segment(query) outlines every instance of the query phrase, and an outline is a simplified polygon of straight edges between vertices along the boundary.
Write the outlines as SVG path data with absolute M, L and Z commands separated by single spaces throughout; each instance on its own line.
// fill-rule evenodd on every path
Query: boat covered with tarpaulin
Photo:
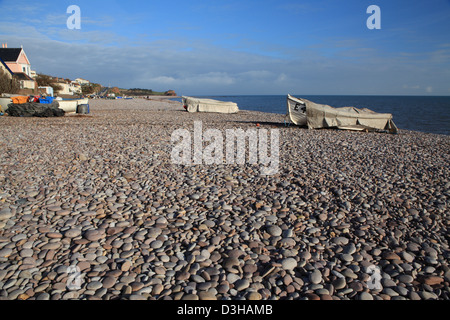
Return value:
M 372 131 L 385 131 L 396 134 L 398 130 L 393 121 L 392 113 L 378 113 L 366 108 L 345 107 L 335 108 L 328 105 L 319 104 L 305 99 L 298 98 L 288 95 L 287 98 L 287 115 L 291 123 L 301 126 L 306 126 L 310 129 L 331 128 L 335 128 L 347 130 Z
M 237 104 L 233 102 L 229 102 L 221 101 L 210 99 L 203 99 L 185 96 L 182 96 L 182 102 L 185 109 L 189 112 L 202 112 L 225 113 L 236 113 L 240 111 Z

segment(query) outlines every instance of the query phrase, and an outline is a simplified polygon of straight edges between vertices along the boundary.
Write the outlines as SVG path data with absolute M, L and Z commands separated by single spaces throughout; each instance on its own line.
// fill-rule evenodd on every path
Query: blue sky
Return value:
M 411 1 L 397 0 L 327 0 L 289 1 L 253 0 L 129 1 L 48 1 L 0 0 L 0 42 L 12 47 L 23 46 L 36 72 L 69 78 L 82 77 L 106 86 L 149 88 L 158 91 L 172 89 L 181 94 L 191 95 L 252 94 L 305 94 L 450 95 L 450 0 Z M 366 11 L 369 5 L 378 5 L 381 10 L 381 30 L 369 30 L 365 24 L 370 15 Z M 81 30 L 68 30 L 66 23 L 71 14 L 66 13 L 68 5 L 78 5 L 81 10 Z

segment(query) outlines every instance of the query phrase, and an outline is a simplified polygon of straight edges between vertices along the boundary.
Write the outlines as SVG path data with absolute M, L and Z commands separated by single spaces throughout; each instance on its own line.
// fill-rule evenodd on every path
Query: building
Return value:
M 80 95 L 82 94 L 82 90 L 81 85 L 77 82 L 76 81 L 72 81 L 71 84 L 72 85 L 71 89 L 74 94 L 78 94 Z
M 58 90 L 58 95 L 80 95 L 82 94 L 82 90 L 81 86 L 78 82 L 67 79 L 55 77 L 52 77 L 52 79 L 55 83 L 61 87 L 61 90 Z
M 0 58 L 0 70 L 1 70 L 7 75 L 9 79 L 12 79 L 14 74 L 4 61 Z
M 54 96 L 54 92 L 53 87 L 49 86 L 40 86 L 42 87 L 38 87 L 40 95 L 41 94 L 45 94 L 45 95 L 53 97 Z
M 24 73 L 14 73 L 14 78 L 18 80 L 20 84 L 20 89 L 36 89 L 37 85 L 36 81 L 32 78 Z
M 35 80 L 31 76 L 31 66 L 23 48 L 7 48 L 7 44 L 3 44 L 0 50 L 0 57 L 8 67 L 14 74 L 15 77 L 20 81 L 20 85 L 21 89 L 37 89 L 37 85 Z
M 80 78 L 78 78 L 74 80 L 76 82 L 80 84 L 81 85 L 89 85 L 90 83 L 90 81 Z

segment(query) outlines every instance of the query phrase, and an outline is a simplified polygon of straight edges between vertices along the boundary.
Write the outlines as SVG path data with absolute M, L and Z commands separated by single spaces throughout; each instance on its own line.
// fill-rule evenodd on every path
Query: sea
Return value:
M 331 95 L 298 95 L 292 94 L 294 97 L 307 99 L 316 103 L 325 104 L 335 107 L 339 107 L 352 106 L 358 108 L 367 108 L 379 113 L 391 113 L 395 124 L 400 129 L 417 131 L 436 134 L 450 135 L 450 96 L 361 96 Z M 223 101 L 229 101 L 237 103 L 240 110 L 246 110 L 286 114 L 287 104 L 287 95 L 228 95 L 224 96 L 196 96 L 194 97 L 213 99 Z M 179 97 L 178 101 L 182 101 Z

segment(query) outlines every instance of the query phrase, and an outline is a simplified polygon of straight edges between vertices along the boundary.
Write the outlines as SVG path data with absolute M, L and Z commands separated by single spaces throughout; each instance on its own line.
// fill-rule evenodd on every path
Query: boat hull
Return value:
M 6 112 L 8 108 L 8 104 L 12 103 L 12 99 L 10 98 L 6 98 L 0 97 L 0 105 L 2 108 L 3 112 Z
M 77 100 L 61 100 L 57 101 L 59 105 L 59 108 L 65 111 L 65 113 L 76 113 L 78 104 L 79 105 L 86 104 L 88 104 L 88 99 L 81 99 Z

